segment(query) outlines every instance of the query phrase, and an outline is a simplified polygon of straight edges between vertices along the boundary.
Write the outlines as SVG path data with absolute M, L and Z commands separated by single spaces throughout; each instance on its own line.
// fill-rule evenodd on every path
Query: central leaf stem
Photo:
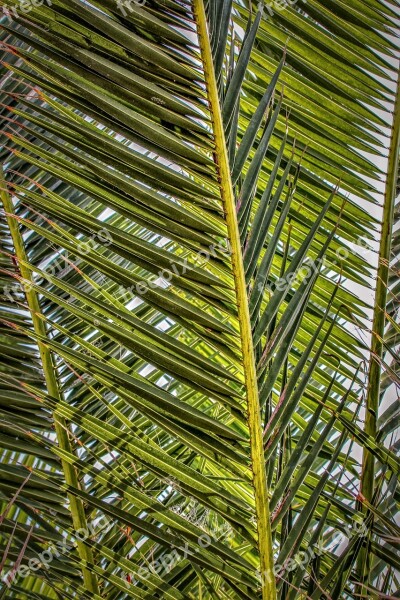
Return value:
M 14 206 L 10 195 L 8 191 L 2 165 L 0 165 L 0 198 L 3 206 L 10 231 L 21 276 L 30 283 L 32 276 L 30 270 L 24 266 L 28 261 L 22 236 L 17 221 L 14 217 Z M 38 346 L 45 381 L 48 394 L 56 400 L 60 400 L 61 396 L 55 371 L 55 367 L 50 350 L 44 344 L 39 341 Z M 85 588 L 96 596 L 100 594 L 96 576 L 85 564 L 94 564 L 92 549 L 83 542 L 77 540 L 77 550 L 82 562 L 82 572 Z M 40 316 L 41 311 L 39 302 L 36 292 L 29 285 L 25 285 L 24 289 L 35 332 L 44 339 L 47 335 L 46 328 Z M 72 520 L 75 531 L 87 530 L 87 523 L 83 504 L 81 500 L 69 493 L 69 503 Z M 53 415 L 57 441 L 60 448 L 72 454 L 72 449 L 69 437 L 67 424 L 65 420 L 56 410 Z M 80 488 L 77 474 L 73 465 L 63 459 L 61 463 L 66 483 L 76 489 Z
M 250 318 L 241 244 L 236 212 L 236 208 L 221 111 L 203 0 L 194 0 L 194 7 L 212 122 L 215 146 L 215 158 L 231 250 L 231 256 L 237 303 L 238 317 L 240 328 L 243 363 L 247 400 L 248 420 L 251 449 L 251 459 L 255 497 L 259 554 L 262 580 L 262 600 L 274 600 L 276 596 L 272 539 L 264 454 L 261 416 Z

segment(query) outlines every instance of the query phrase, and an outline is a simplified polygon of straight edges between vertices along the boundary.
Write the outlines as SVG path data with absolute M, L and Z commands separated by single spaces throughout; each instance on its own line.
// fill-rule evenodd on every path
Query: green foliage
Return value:
M 0 270 L 0 432 L 0 526 L 1 598 L 49 600 L 82 598 L 114 600 L 133 598 L 185 600 L 265 599 L 265 578 L 274 578 L 279 600 L 356 598 L 361 579 L 369 598 L 392 597 L 399 587 L 398 506 L 399 446 L 391 442 L 400 409 L 395 401 L 381 413 L 376 437 L 364 432 L 365 376 L 372 305 L 366 292 L 374 272 L 362 241 L 376 239 L 380 224 L 371 213 L 383 175 L 374 158 L 384 157 L 393 92 L 397 0 L 313 0 L 259 4 L 245 0 L 207 0 L 205 8 L 224 137 L 215 131 L 207 72 L 192 0 L 148 0 L 144 3 L 112 0 L 56 0 L 24 8 L 13 0 L 14 12 L 2 21 L 1 159 L 3 163 Z M 270 502 L 274 573 L 260 576 L 260 524 L 254 451 L 243 346 L 248 346 L 258 379 L 257 400 L 263 432 L 265 474 Z M 382 389 L 399 384 L 398 343 L 398 225 L 394 226 Z M 372 499 L 359 496 L 363 451 L 374 457 L 376 479 Z M 243 307 L 232 249 L 240 241 L 239 263 L 245 278 L 251 339 L 242 332 Z M 236 229 L 229 226 L 224 188 L 233 189 L 237 215 Z M 224 143 L 231 176 L 222 180 L 216 148 Z M 360 556 L 368 555 L 369 573 L 360 572 Z

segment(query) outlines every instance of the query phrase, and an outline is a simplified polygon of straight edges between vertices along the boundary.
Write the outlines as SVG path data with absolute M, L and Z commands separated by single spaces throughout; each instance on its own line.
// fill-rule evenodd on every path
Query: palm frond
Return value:
M 59 0 L 17 11 L 2 26 L 2 159 L 5 169 L 1 255 L 2 270 L 1 341 L 7 362 L 2 363 L 2 414 L 1 543 L 4 553 L 3 594 L 10 598 L 179 599 L 353 598 L 359 592 L 360 562 L 367 552 L 372 568 L 363 585 L 374 594 L 393 594 L 398 586 L 398 449 L 384 441 L 392 432 L 397 409 L 390 405 L 378 436 L 364 429 L 365 381 L 363 363 L 368 351 L 370 302 L 354 291 L 374 274 L 360 243 L 374 239 L 380 222 L 371 215 L 383 174 L 373 157 L 384 157 L 393 91 L 397 3 L 312 0 L 269 5 L 229 0 L 171 0 L 124 3 L 113 0 Z M 361 450 L 373 457 L 381 472 L 372 497 L 359 496 Z M 394 309 L 389 303 L 388 346 L 395 355 L 397 331 Z

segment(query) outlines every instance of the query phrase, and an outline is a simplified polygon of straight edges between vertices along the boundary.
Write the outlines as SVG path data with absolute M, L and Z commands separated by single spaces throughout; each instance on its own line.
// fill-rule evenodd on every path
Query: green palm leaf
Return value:
M 397 230 L 392 221 L 398 160 L 398 117 L 394 121 L 388 173 L 378 166 L 387 146 L 388 114 L 395 104 L 396 2 L 321 0 L 262 4 L 239 0 L 170 0 L 141 2 L 57 0 L 22 8 L 13 0 L 2 23 L 1 156 L 4 170 L 1 180 L 1 410 L 0 539 L 3 571 L 0 596 L 9 598 L 178 599 L 266 599 L 382 597 L 394 595 L 398 587 L 398 447 L 391 440 L 399 410 L 394 401 L 378 414 L 380 391 L 398 383 Z M 357 290 L 366 290 L 374 273 L 360 244 L 376 240 L 381 223 L 371 213 L 384 175 L 387 186 L 375 308 L 383 325 L 373 328 L 370 377 L 364 378 L 372 306 Z M 375 406 L 374 423 L 364 414 L 364 406 Z M 393 269 L 388 270 L 392 233 Z

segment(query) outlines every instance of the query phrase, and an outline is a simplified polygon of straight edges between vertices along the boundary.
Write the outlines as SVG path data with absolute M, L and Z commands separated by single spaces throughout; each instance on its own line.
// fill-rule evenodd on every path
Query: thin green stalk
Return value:
M 6 215 L 7 222 L 10 230 L 21 276 L 28 281 L 32 280 L 31 272 L 24 264 L 28 261 L 22 236 L 15 216 L 14 206 L 10 195 L 7 189 L 7 185 L 4 175 L 3 166 L 0 164 L 0 196 Z M 52 357 L 50 350 L 43 343 L 37 342 L 48 394 L 59 401 L 61 398 Z M 39 302 L 36 292 L 28 285 L 24 289 L 31 316 L 35 333 L 41 336 L 46 336 L 46 327 L 40 316 L 41 311 Z M 69 494 L 69 502 L 73 525 L 75 530 L 87 530 L 87 523 L 83 505 L 81 500 Z M 59 447 L 67 452 L 72 453 L 66 421 L 55 411 L 54 415 L 55 430 Z M 61 461 L 66 483 L 76 488 L 80 487 L 75 467 L 62 459 Z M 85 586 L 88 591 L 99 595 L 99 589 L 96 577 L 89 569 L 82 567 L 82 572 Z M 93 564 L 93 556 L 91 548 L 77 540 L 77 549 L 81 559 Z
M 248 419 L 251 447 L 251 458 L 255 496 L 258 540 L 258 546 L 260 557 L 260 568 L 262 576 L 262 600 L 274 600 L 276 596 L 275 578 L 273 570 L 274 563 L 269 504 L 263 446 L 262 426 L 252 334 L 246 285 L 235 200 L 230 172 L 229 161 L 212 55 L 204 5 L 204 0 L 194 0 L 194 7 L 212 122 L 215 146 L 215 158 L 231 250 L 231 256 L 237 303 L 247 401 Z
M 397 90 L 393 118 L 393 122 L 388 164 L 383 211 L 383 217 L 379 253 L 379 259 L 373 321 L 366 407 L 365 432 L 375 440 L 379 431 L 377 427 L 381 388 L 381 363 L 384 352 L 383 342 L 385 326 L 385 315 L 387 300 L 387 294 L 393 225 L 395 200 L 399 161 L 400 129 L 400 78 L 398 75 Z M 364 450 L 361 483 L 361 494 L 369 503 L 373 501 L 375 473 L 375 462 L 373 454 L 365 448 Z M 362 552 L 360 556 L 360 571 L 362 579 L 369 569 L 366 559 L 366 553 Z

